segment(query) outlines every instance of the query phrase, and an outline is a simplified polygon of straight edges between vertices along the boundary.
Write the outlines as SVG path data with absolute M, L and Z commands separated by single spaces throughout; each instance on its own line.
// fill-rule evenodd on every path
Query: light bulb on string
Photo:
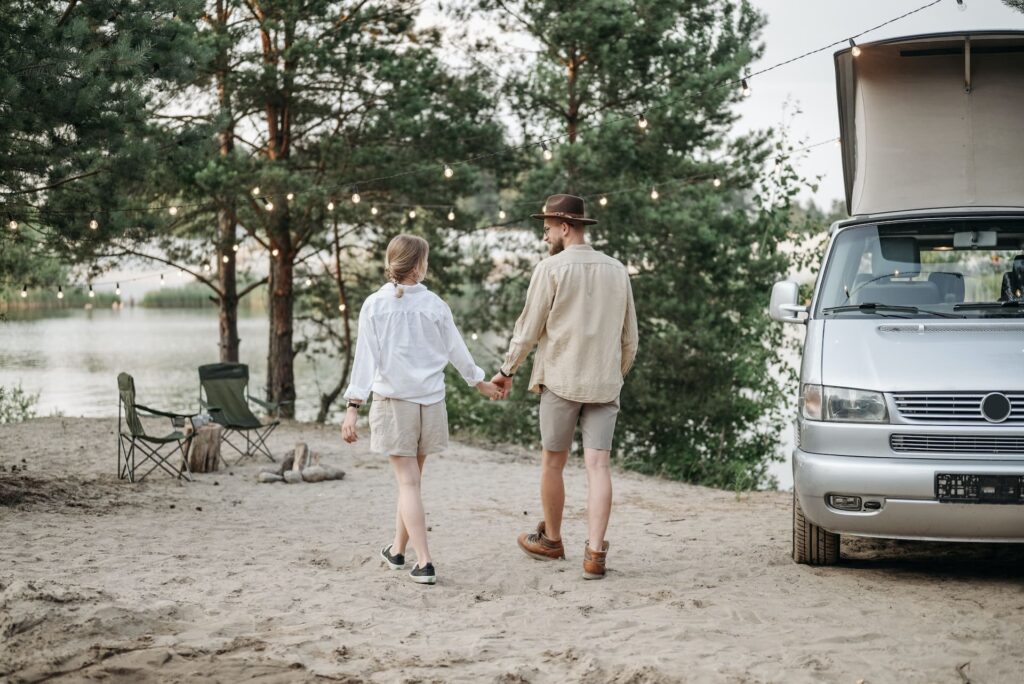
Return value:
M 99 227 L 99 223 L 95 217 L 93 217 L 89 222 L 89 228 L 92 230 L 97 230 Z
M 542 144 L 542 155 L 545 161 L 549 161 L 553 158 L 553 154 L 550 148 L 546 144 Z
M 280 251 L 278 248 L 274 248 L 271 252 L 272 257 L 278 257 L 280 253 Z
M 58 290 L 57 297 L 58 299 L 62 299 L 64 298 L 64 294 L 62 288 L 62 286 L 58 286 Z
M 185 273 L 183 269 L 179 269 L 178 276 L 179 274 L 179 278 L 184 279 L 185 277 Z
M 232 251 L 234 252 L 236 252 L 240 249 L 239 248 L 238 244 L 233 244 L 232 247 Z
M 311 278 L 309 277 L 307 277 L 305 281 L 305 286 L 308 287 L 312 286 L 313 282 Z
M 254 186 L 251 191 L 251 193 L 254 197 L 259 196 L 260 192 L 260 190 L 259 186 Z
M 606 196 L 602 196 L 598 201 L 599 205 L 603 207 L 608 205 L 608 200 Z
M 165 283 L 165 277 L 163 273 L 161 273 L 160 276 L 160 286 L 163 286 Z
M 372 215 L 376 216 L 379 212 L 378 208 L 376 206 L 372 206 L 370 211 Z
M 327 203 L 327 210 L 331 212 L 333 212 L 335 208 L 335 204 L 332 200 Z
M 651 191 L 650 196 L 651 200 L 657 200 L 660 196 L 655 186 Z
M 836 138 L 834 143 L 836 147 L 840 147 L 841 145 L 841 138 Z
M 22 290 L 21 293 L 21 297 L 26 299 L 28 295 L 27 290 L 27 285 L 24 285 Z
M 417 214 L 415 210 L 410 210 L 408 213 L 408 218 L 411 219 L 415 219 Z
M 346 305 L 342 303 L 338 305 L 339 312 L 345 312 L 346 308 Z
M 286 198 L 289 202 L 290 201 L 294 200 L 295 195 L 291 192 L 289 192 L 288 194 L 287 192 Z
M 851 53 L 853 57 L 858 57 L 861 53 L 861 47 L 857 46 L 853 38 L 849 38 L 849 43 L 851 47 Z
M 644 114 L 640 114 L 638 118 L 638 125 L 641 130 L 646 130 L 648 126 L 648 121 Z
M 478 339 L 478 334 L 474 332 L 474 333 L 471 334 L 471 338 L 474 342 L 475 341 Z
M 271 212 L 274 210 L 274 205 L 272 201 L 268 200 L 265 203 L 265 207 L 266 211 Z
M 15 232 L 18 228 L 18 223 L 15 219 L 11 218 L 7 224 L 9 229 Z
M 203 271 L 207 273 L 211 272 L 211 267 L 209 263 L 204 263 L 203 267 Z
M 178 212 L 178 210 L 177 206 L 172 206 L 168 208 L 168 213 L 172 216 L 176 216 Z
M 120 296 L 121 294 L 121 289 L 118 282 L 115 285 L 115 295 Z
M 447 215 L 448 220 L 450 221 L 454 221 L 455 219 L 455 215 L 454 210 L 450 210 Z
M 223 263 L 225 264 L 229 263 L 230 259 L 228 255 L 224 255 L 222 258 Z
M 443 174 L 445 178 L 449 179 L 454 176 L 454 171 L 452 167 L 446 164 L 444 167 Z
M 501 221 L 502 220 L 506 219 L 507 215 L 505 211 L 501 208 L 498 213 L 498 217 Z
M 721 186 L 722 182 L 719 176 L 716 175 L 713 179 L 712 183 L 714 187 L 718 188 L 719 187 Z
M 361 200 L 361 197 L 358 191 L 354 191 L 351 196 L 351 200 L 353 204 L 359 204 Z
M 741 93 L 743 97 L 749 97 L 751 93 L 751 90 L 746 78 L 741 78 Z
M 93 298 L 95 297 L 95 293 L 91 284 L 89 285 L 88 296 L 89 298 Z

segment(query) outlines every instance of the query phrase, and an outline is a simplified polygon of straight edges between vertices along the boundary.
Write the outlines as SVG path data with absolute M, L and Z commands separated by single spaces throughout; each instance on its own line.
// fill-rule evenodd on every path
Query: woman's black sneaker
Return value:
M 434 567 L 432 563 L 428 563 L 421 568 L 418 565 L 414 567 L 410 573 L 410 577 L 416 582 L 422 584 L 436 584 L 436 576 Z
M 393 545 L 389 545 L 382 548 L 380 552 L 381 557 L 389 567 L 391 570 L 400 570 L 404 568 L 405 562 L 404 554 L 392 554 L 391 551 Z

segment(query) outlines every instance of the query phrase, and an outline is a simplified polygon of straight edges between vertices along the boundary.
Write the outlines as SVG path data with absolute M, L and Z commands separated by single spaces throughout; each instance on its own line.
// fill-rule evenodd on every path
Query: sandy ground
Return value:
M 390 539 L 394 502 L 389 465 L 366 452 L 366 439 L 351 447 L 341 442 L 334 428 L 287 424 L 271 441 L 281 451 L 302 440 L 348 473 L 344 481 L 295 485 L 255 483 L 256 463 L 200 476 L 195 484 L 181 484 L 163 475 L 135 485 L 115 479 L 115 424 L 112 420 L 50 418 L 0 429 L 0 680 L 208 681 L 483 682 L 965 682 L 1020 682 L 1024 676 L 1024 550 L 1011 546 L 844 542 L 845 566 L 823 570 L 790 562 L 790 494 L 770 492 L 741 495 L 622 473 L 617 474 L 608 579 L 598 582 L 582 581 L 584 472 L 578 465 L 567 470 L 567 562 L 542 564 L 519 553 L 514 537 L 538 520 L 536 457 L 459 446 L 427 463 L 424 492 L 439 583 L 427 588 L 381 566 L 376 550 Z

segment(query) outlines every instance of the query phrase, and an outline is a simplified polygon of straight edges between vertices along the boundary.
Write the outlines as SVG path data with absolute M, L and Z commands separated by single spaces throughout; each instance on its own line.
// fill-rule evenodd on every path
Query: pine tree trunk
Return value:
M 238 301 L 235 254 L 234 250 L 236 222 L 233 206 L 229 204 L 219 208 L 217 220 L 218 269 L 220 296 L 218 301 L 219 311 L 220 361 L 237 363 L 239 359 L 239 340 L 237 331 Z M 220 114 L 226 122 L 225 127 L 219 131 L 219 153 L 221 157 L 230 157 L 234 148 L 234 121 L 231 115 L 231 104 L 227 78 L 230 69 L 226 49 L 222 48 L 217 60 L 217 73 L 216 86 Z M 216 7 L 216 31 L 222 35 L 226 30 L 229 18 L 229 9 L 223 0 L 218 0 Z
M 296 396 L 294 377 L 293 320 L 293 273 L 294 267 L 288 223 L 283 211 L 282 216 L 277 222 L 271 237 L 271 249 L 280 251 L 278 257 L 270 257 L 269 316 L 270 320 L 267 387 L 269 400 L 273 402 L 294 402 Z M 281 407 L 281 417 L 294 418 L 294 403 L 290 403 Z

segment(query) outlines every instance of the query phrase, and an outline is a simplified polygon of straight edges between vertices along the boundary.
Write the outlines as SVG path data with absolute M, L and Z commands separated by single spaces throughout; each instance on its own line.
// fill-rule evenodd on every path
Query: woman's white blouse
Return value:
M 401 299 L 395 296 L 395 284 L 388 283 L 366 299 L 360 312 L 355 357 L 349 384 L 344 396 L 349 400 L 366 401 L 372 392 L 388 397 L 428 405 L 443 400 L 445 396 L 444 370 L 450 361 L 468 384 L 475 385 L 484 379 L 484 371 L 476 365 L 455 323 L 449 306 L 422 284 L 403 286 L 404 293 Z

